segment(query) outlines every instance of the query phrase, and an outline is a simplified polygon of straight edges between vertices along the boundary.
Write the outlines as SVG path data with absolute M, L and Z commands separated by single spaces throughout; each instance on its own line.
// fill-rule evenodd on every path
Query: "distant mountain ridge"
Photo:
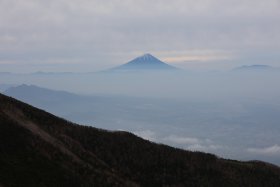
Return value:
M 14 86 L 9 88 L 3 92 L 5 95 L 10 96 L 24 102 L 32 105 L 33 106 L 43 109 L 60 116 L 65 115 L 66 111 L 73 109 L 71 108 L 75 109 L 73 106 L 77 106 L 77 102 L 78 103 L 85 105 L 88 101 L 87 96 L 76 95 L 76 94 L 64 91 L 60 91 L 39 87 L 34 85 L 30 85 L 22 84 L 23 85 Z M 65 105 L 69 106 L 73 107 L 65 107 Z M 63 108 L 64 105 L 64 110 Z
M 3 92 L 10 88 L 16 86 L 13 84 L 0 84 L 0 92 Z
M 128 70 L 177 70 L 179 69 L 163 62 L 152 55 L 150 54 L 145 54 L 132 60 L 127 63 L 111 69 L 111 70 L 115 71 Z
M 233 71 L 276 71 L 280 69 L 267 65 L 257 64 L 256 64 L 254 65 L 244 65 L 233 69 Z
M 40 87 L 33 85 L 29 85 L 24 84 L 20 85 L 11 87 L 4 91 L 4 95 L 5 94 L 18 99 L 25 102 L 29 102 L 30 97 L 31 98 L 35 98 L 38 100 L 49 102 L 61 102 L 66 101 L 72 99 L 77 99 L 78 95 L 64 91 L 58 91 Z M 48 98 L 50 98 L 49 100 L 45 100 Z

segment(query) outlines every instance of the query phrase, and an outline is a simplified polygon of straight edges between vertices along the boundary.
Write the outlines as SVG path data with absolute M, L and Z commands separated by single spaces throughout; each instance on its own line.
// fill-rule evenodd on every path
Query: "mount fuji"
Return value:
M 132 60 L 125 64 L 119 66 L 112 69 L 110 70 L 116 71 L 120 71 L 139 70 L 178 70 L 178 68 L 174 67 L 163 62 L 150 54 L 145 54 L 143 55 L 138 57 Z

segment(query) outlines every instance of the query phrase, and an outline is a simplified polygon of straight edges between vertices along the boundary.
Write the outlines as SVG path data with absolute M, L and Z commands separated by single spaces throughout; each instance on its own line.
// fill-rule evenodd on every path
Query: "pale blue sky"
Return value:
M 280 67 L 280 0 L 195 0 L 108 0 L 50 0 L 46 1 L 32 0 L 0 0 L 0 71 L 22 72 L 43 71 L 97 71 L 124 63 L 144 53 L 151 53 L 164 61 L 182 68 L 210 70 L 229 69 L 240 65 L 259 64 L 266 64 Z

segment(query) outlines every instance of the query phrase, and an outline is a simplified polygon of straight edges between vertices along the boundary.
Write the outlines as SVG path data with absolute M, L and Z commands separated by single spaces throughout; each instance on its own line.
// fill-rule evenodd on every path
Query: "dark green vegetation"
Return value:
M 13 186 L 116 186 L 237 186 L 280 186 L 280 169 L 276 166 L 261 162 L 242 162 L 218 158 L 214 155 L 197 152 L 191 152 L 149 142 L 126 132 L 111 132 L 90 127 L 77 125 L 62 119 L 6 96 L 0 94 L 0 186 L 6 187 Z

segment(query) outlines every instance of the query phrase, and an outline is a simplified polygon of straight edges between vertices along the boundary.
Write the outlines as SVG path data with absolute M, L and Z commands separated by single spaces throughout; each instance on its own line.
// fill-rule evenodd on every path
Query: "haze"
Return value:
M 253 1 L 228 0 L 168 1 L 125 0 L 121 1 L 86 1 L 58 0 L 40 1 L 0 0 L 0 91 L 28 103 L 69 120 L 82 124 L 113 130 L 125 130 L 149 140 L 189 150 L 209 152 L 228 158 L 246 160 L 263 160 L 280 165 L 280 115 L 280 86 L 279 82 L 280 78 L 280 4 L 279 0 Z M 150 53 L 169 65 L 179 68 L 179 71 L 156 71 L 158 70 L 117 72 L 110 70 L 146 53 Z
M 279 67 L 280 31 L 280 2 L 276 0 L 249 0 L 245 1 L 239 0 L 199 0 L 195 1 L 187 0 L 175 0 L 171 2 L 166 0 L 149 1 L 145 0 L 109 0 L 105 1 L 99 0 L 82 0 L 78 2 L 71 0 L 51 0 L 47 1 L 25 0 L 0 0 L 0 63 L 1 71 L 16 72 L 20 73 L 40 71 L 51 72 L 86 72 L 98 71 L 118 65 L 144 53 L 152 53 L 164 61 L 186 69 L 201 70 L 216 70 L 227 69 L 246 64 L 265 64 Z

